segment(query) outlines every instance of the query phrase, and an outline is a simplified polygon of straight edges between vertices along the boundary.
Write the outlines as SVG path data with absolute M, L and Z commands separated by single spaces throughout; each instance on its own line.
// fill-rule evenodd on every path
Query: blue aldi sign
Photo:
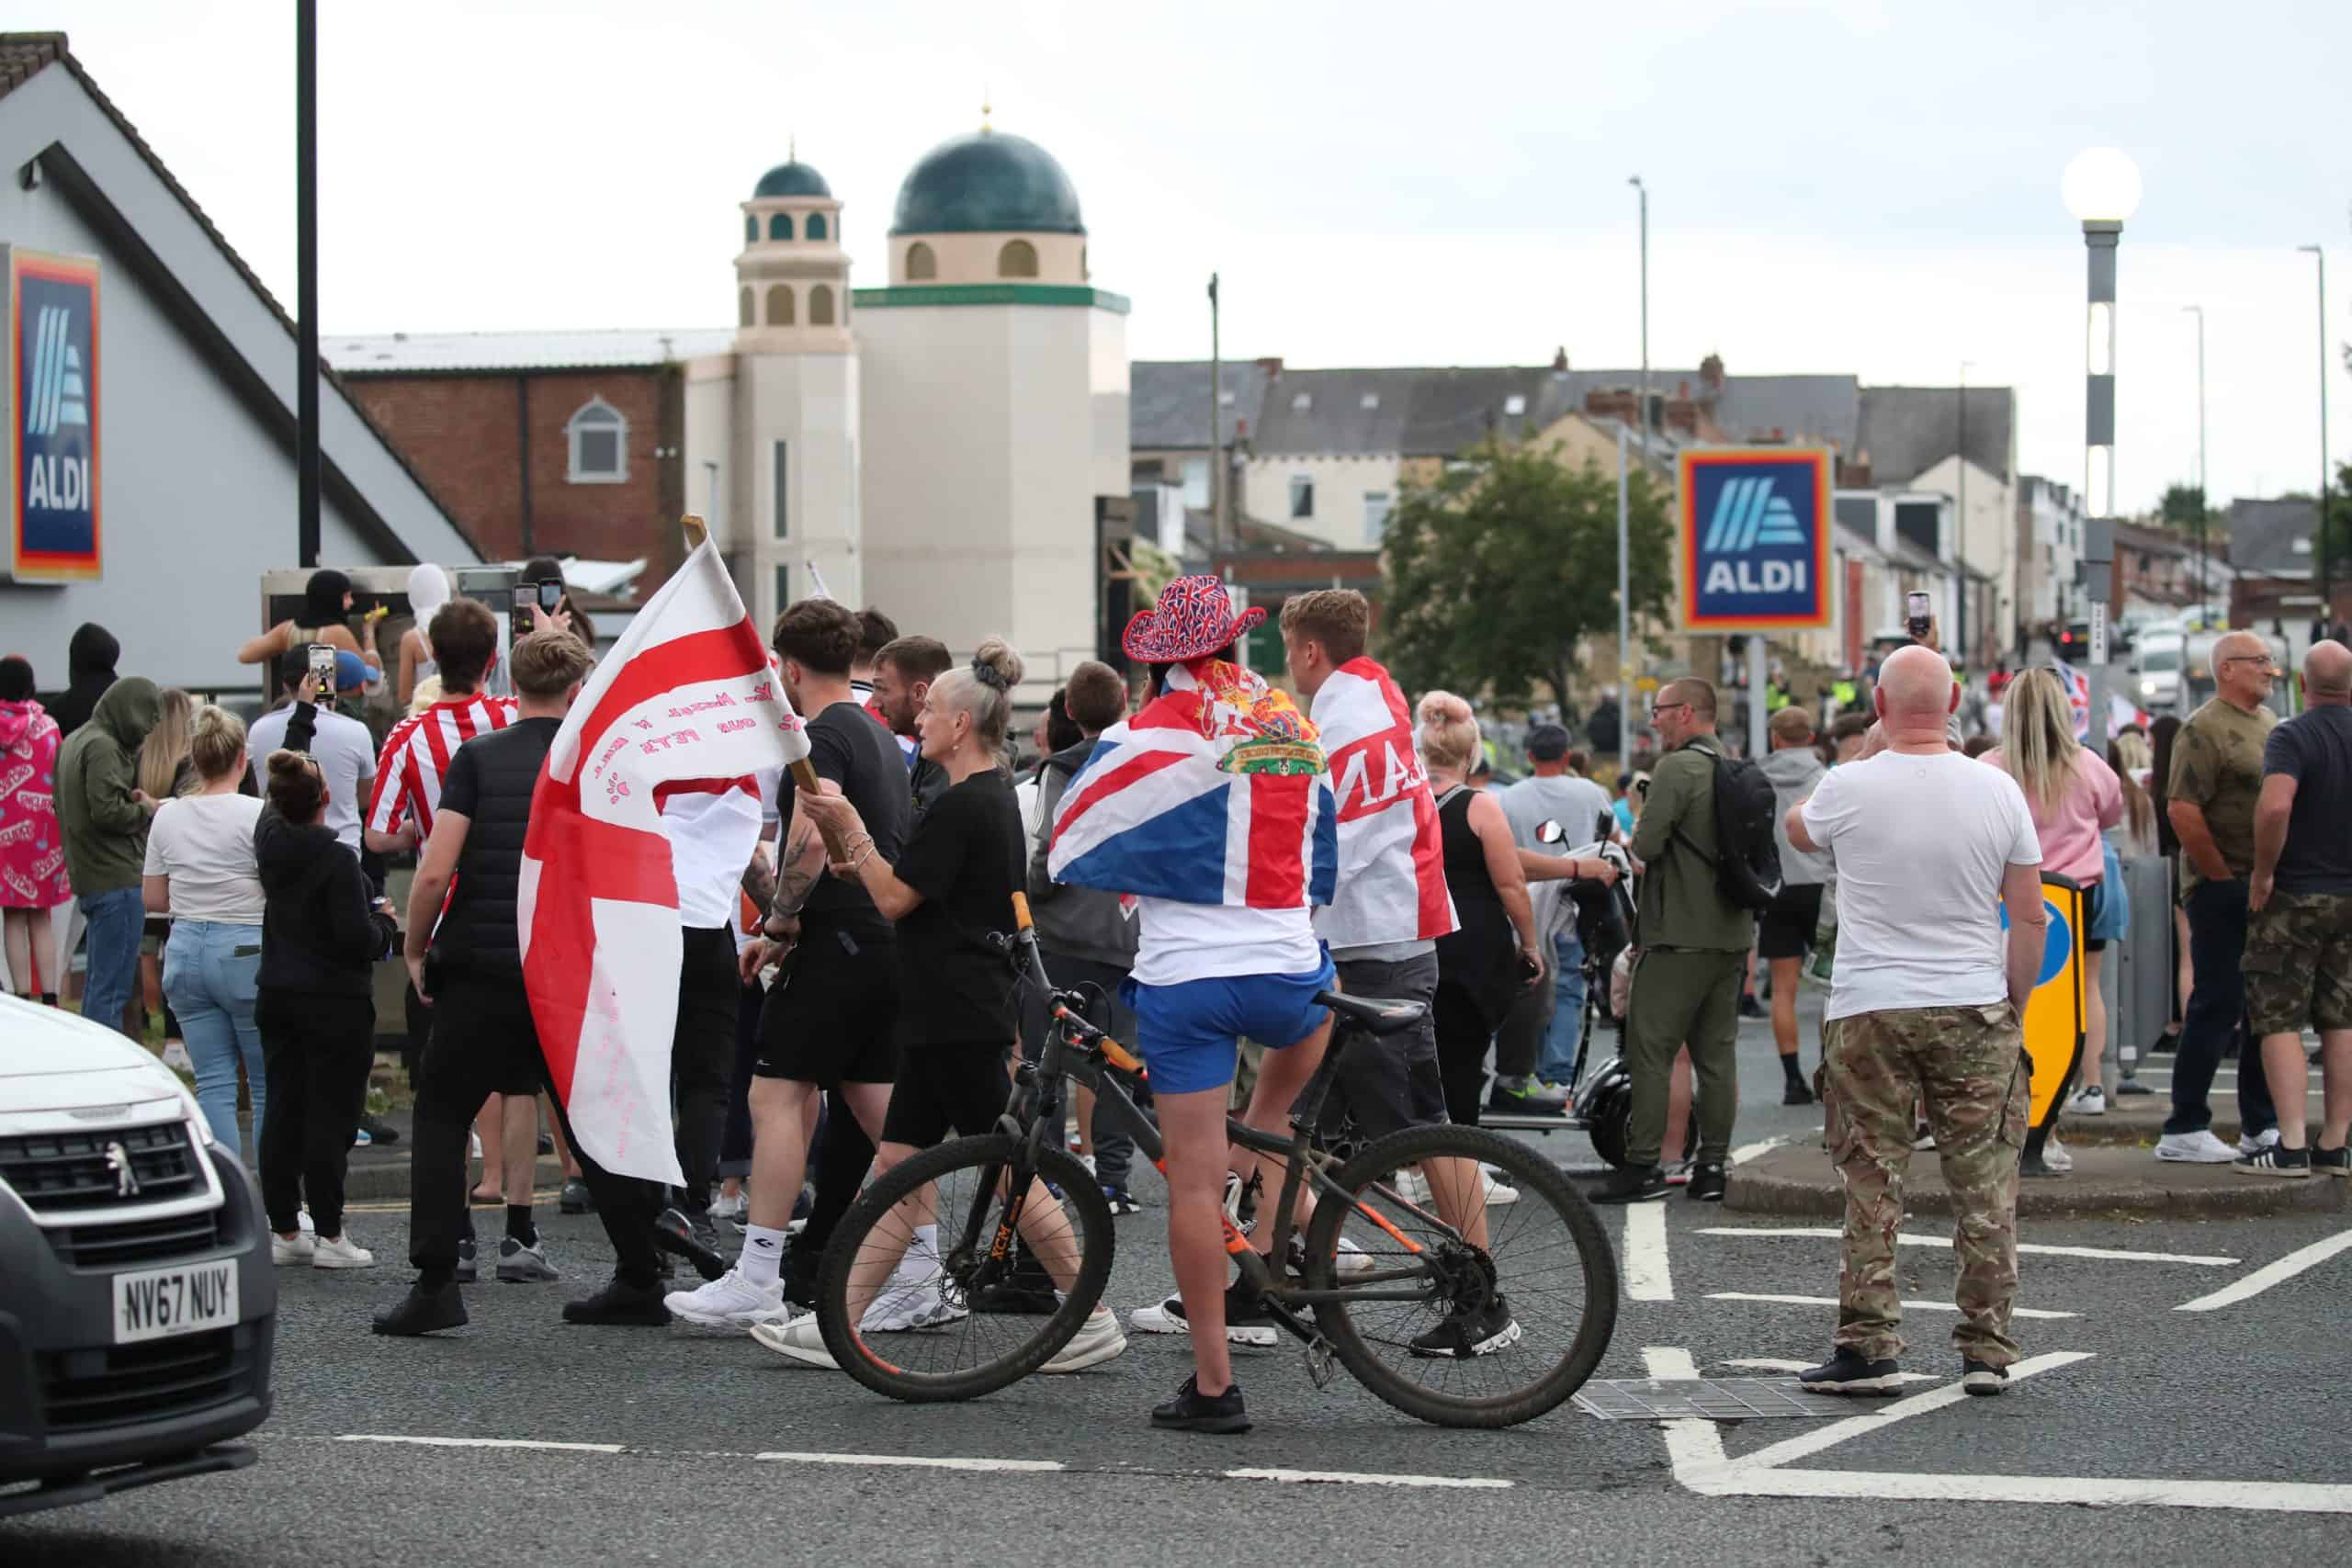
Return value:
M 1832 621 L 1830 455 L 1826 449 L 1759 448 L 1687 448 L 1679 454 L 1682 604 L 1685 629 L 1709 632 L 1827 627 Z
M 96 579 L 101 573 L 99 325 L 99 275 L 95 260 L 49 255 L 11 247 L 8 251 L 10 386 L 8 449 L 12 459 L 11 571 L 18 580 Z

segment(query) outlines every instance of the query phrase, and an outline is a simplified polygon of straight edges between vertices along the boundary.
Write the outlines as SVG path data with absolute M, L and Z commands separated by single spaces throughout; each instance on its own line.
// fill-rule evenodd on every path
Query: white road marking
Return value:
M 1728 1162 L 1734 1166 L 1743 1164 L 1763 1154 L 1790 1141 L 1788 1135 L 1781 1135 L 1739 1146 L 1731 1151 Z
M 976 1472 L 1059 1472 L 1069 1468 L 1061 1461 L 1046 1460 L 890 1455 L 804 1451 L 763 1451 L 750 1456 L 759 1461 L 884 1467 L 912 1467 Z
M 1679 1418 L 1661 1422 L 1672 1467 L 1678 1478 L 1687 1472 L 1712 1472 L 1726 1466 L 1721 1430 L 1714 1421 L 1698 1418 Z M 1696 1380 L 1700 1374 L 1689 1351 L 1681 1348 L 1656 1347 L 1642 1350 L 1645 1369 L 1651 1378 L 1668 1381 Z
M 1237 1468 L 1221 1472 L 1225 1479 L 1269 1481 L 1284 1483 L 1338 1483 L 1422 1488 L 1476 1489 L 1510 1489 L 1515 1483 L 1503 1479 L 1262 1468 Z
M 2228 1306 L 2263 1292 L 2352 1247 L 2352 1228 L 2324 1240 L 2304 1247 L 2251 1273 L 2222 1290 L 2181 1304 L 2174 1310 L 2188 1312 L 2208 1312 Z
M 2022 1254 L 2110 1260 L 2183 1264 L 2213 1267 L 2234 1266 L 2242 1259 L 2216 1255 L 2190 1255 L 2040 1244 L 2020 1243 L 2018 1250 Z M 1694 1234 L 1724 1236 L 1774 1236 L 1832 1239 L 1842 1239 L 1842 1231 L 1834 1227 L 1704 1227 Z M 1897 1235 L 1897 1245 L 1951 1250 L 1954 1244 L 1950 1237 L 1908 1234 Z
M 1837 1299 L 1804 1295 L 1724 1292 L 1710 1293 L 1708 1299 L 1798 1305 L 1838 1307 L 1841 1304 Z M 2038 1319 L 2072 1319 L 2081 1315 L 2075 1313 L 2018 1307 L 2012 1309 L 2013 1317 Z M 1956 1312 L 1960 1309 L 1951 1302 L 1905 1300 L 1899 1303 L 1905 1311 Z
M 1800 1360 L 1768 1359 L 1743 1359 L 1725 1361 L 1724 1365 L 1730 1368 L 1745 1370 L 1782 1371 L 1795 1373 L 1810 1370 L 1811 1363 Z M 1896 1373 L 1897 1381 L 1904 1382 L 1933 1382 L 1943 1381 L 1931 1374 L 1914 1372 Z
M 1655 1202 L 1626 1204 L 1623 1236 L 1623 1273 L 1626 1296 L 1633 1301 L 1667 1302 L 1674 1300 L 1670 1277 L 1665 1204 Z
M 1759 1450 L 1734 1462 L 1737 1468 L 1766 1468 L 1788 1463 L 1910 1418 L 1949 1406 L 1968 1396 L 1960 1382 L 1955 1381 Z M 2088 1353 L 2057 1351 L 2018 1362 L 2009 1369 L 2011 1387 L 2043 1371 L 2089 1359 Z
M 345 1434 L 334 1439 L 340 1442 L 365 1442 L 442 1448 L 547 1450 L 618 1454 L 628 1451 L 625 1445 L 521 1439 L 359 1434 Z

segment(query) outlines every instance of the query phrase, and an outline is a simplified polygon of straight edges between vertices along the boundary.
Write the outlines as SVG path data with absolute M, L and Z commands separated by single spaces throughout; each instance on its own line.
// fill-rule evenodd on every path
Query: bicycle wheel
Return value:
M 1317 1321 L 1339 1359 L 1374 1394 L 1409 1415 L 1442 1426 L 1494 1427 L 1520 1424 L 1552 1410 L 1589 1380 L 1609 1343 L 1616 1319 L 1619 1273 L 1608 1239 L 1589 1204 L 1557 1167 L 1528 1145 L 1479 1128 L 1444 1125 L 1405 1129 L 1375 1142 L 1332 1176 L 1352 1205 L 1320 1189 L 1307 1239 L 1307 1280 L 1315 1289 L 1395 1292 L 1419 1288 L 1415 1300 L 1345 1299 L 1316 1306 Z M 1488 1233 L 1483 1248 L 1449 1238 L 1435 1217 L 1459 1208 L 1464 1227 L 1481 1221 Z M 1494 1179 L 1518 1190 L 1516 1202 L 1493 1206 L 1475 1172 L 1480 1163 L 1498 1168 Z M 1365 1268 L 1376 1274 L 1420 1269 L 1419 1278 L 1365 1279 Z M 1340 1272 L 1338 1243 L 1353 1243 L 1350 1272 Z M 1418 1167 L 1415 1182 L 1402 1183 L 1395 1172 Z
M 997 1246 L 1007 1206 L 1004 1176 L 1022 1146 L 1012 1134 L 997 1134 L 953 1140 L 918 1154 L 869 1185 L 842 1219 L 824 1256 L 818 1289 L 818 1314 L 826 1346 L 838 1364 L 866 1387 L 902 1401 L 934 1402 L 968 1399 L 1001 1389 L 1035 1370 L 1070 1340 L 1100 1299 L 1113 1262 L 1116 1234 L 1108 1204 L 1091 1174 L 1069 1153 L 1043 1150 L 1038 1174 L 1061 1190 L 1058 1201 L 1033 1183 L 1022 1228 L 1032 1230 L 1039 1201 L 1049 1204 L 1068 1226 L 1077 1262 L 1073 1285 L 1057 1304 L 1051 1282 L 1018 1269 L 1019 1248 Z M 936 1252 L 920 1256 L 903 1202 L 930 1188 L 935 1195 Z M 861 1285 L 867 1298 L 856 1322 L 849 1314 L 852 1291 Z

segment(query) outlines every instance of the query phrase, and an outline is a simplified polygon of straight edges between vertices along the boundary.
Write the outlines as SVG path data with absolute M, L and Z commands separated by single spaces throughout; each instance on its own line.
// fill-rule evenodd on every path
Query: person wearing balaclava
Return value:
M 408 710 L 418 683 L 435 676 L 439 671 L 426 633 L 434 614 L 452 597 L 448 575 L 438 566 L 427 562 L 415 567 L 410 574 L 407 590 L 413 626 L 402 634 L 398 649 L 397 694 L 401 709 Z
M 88 720 L 98 700 L 114 682 L 120 652 L 119 642 L 107 629 L 94 623 L 85 623 L 73 634 L 68 649 L 69 683 L 64 690 L 40 698 L 43 706 L 59 727 L 62 737 L 69 737 Z
M 303 608 L 299 617 L 280 622 L 260 636 L 246 640 L 238 649 L 238 661 L 247 664 L 270 664 L 290 649 L 319 642 L 357 655 L 368 668 L 371 687 L 382 678 L 382 664 L 374 644 L 376 614 L 360 617 L 360 631 L 356 637 L 348 624 L 354 598 L 350 578 L 333 568 L 313 571 L 306 585 Z

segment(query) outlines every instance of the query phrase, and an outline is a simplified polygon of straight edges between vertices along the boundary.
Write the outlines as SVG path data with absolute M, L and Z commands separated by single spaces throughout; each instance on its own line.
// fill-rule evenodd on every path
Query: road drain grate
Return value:
M 1791 1382 L 1757 1378 L 1709 1380 L 1622 1380 L 1591 1382 L 1574 1397 L 1574 1404 L 1593 1416 L 1605 1420 L 1815 1418 L 1849 1413 L 1829 1400 L 1800 1394 Z

